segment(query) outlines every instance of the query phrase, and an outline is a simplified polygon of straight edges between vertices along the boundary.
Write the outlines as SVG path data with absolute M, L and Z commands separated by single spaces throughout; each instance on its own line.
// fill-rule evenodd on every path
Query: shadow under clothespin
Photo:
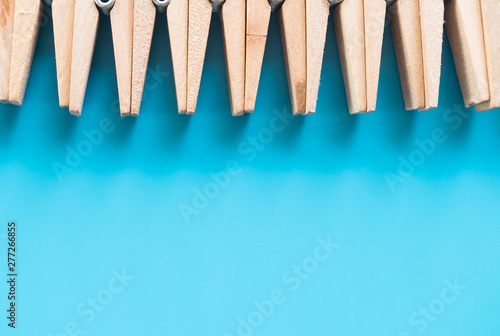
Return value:
M 445 2 L 446 10 L 446 27 L 456 66 L 464 101 L 466 107 L 476 106 L 477 111 L 486 111 L 500 107 L 500 26 L 497 21 L 500 16 L 500 0 L 450 0 Z
M 33 58 L 43 12 L 43 5 L 42 0 L 2 0 L 0 10 L 0 102 L 18 105 L 22 105 Z
M 425 111 L 438 107 L 441 68 L 442 50 L 444 15 L 444 5 L 443 0 L 398 0 L 391 3 L 388 8 L 391 27 L 405 103 L 406 110 L 414 110 Z

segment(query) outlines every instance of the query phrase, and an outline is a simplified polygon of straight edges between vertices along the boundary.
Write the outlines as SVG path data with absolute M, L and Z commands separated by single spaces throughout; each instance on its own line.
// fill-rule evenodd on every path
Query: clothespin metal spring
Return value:
M 109 15 L 115 3 L 115 0 L 95 0 L 96 6 L 100 9 L 103 14 L 108 15 Z
M 213 12 L 219 12 L 226 1 L 227 0 L 209 0 L 213 7 Z
M 116 0 L 95 0 L 96 6 L 100 9 L 103 14 L 108 15 L 109 15 L 114 5 Z M 172 0 L 152 0 L 153 3 L 156 7 L 158 12 L 163 13 L 165 13 L 167 8 L 171 1 Z M 53 0 L 43 0 L 45 1 L 49 1 L 51 2 Z
M 167 8 L 171 1 L 172 0 L 152 0 L 156 7 L 158 12 L 161 13 L 165 13 Z

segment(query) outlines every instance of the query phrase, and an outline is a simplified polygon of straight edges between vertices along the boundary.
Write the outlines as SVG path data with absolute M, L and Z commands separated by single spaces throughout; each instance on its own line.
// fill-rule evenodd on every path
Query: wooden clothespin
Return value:
M 438 107 L 441 67 L 444 16 L 444 5 L 443 0 L 399 0 L 389 6 L 389 16 L 402 87 L 406 110 L 415 110 L 424 111 Z
M 324 47 L 326 39 L 327 23 L 330 5 L 327 0 L 285 0 L 279 11 L 279 18 L 283 49 L 287 71 L 293 115 L 307 115 L 315 112 L 321 71 Z
M 194 114 L 196 108 L 204 61 L 213 6 L 209 0 L 171 0 L 166 10 L 167 14 L 167 21 L 170 39 L 178 109 L 179 114 Z M 153 15 L 150 7 L 148 11 L 150 18 Z M 161 0 L 153 0 L 155 1 L 168 2 Z M 131 90 L 139 89 L 137 86 Z
M 93 56 L 99 21 L 99 7 L 107 14 L 114 4 L 114 0 L 53 0 L 52 7 L 57 74 L 58 82 L 59 102 L 61 107 L 69 107 L 70 113 L 76 116 L 80 116 L 82 109 L 91 65 Z
M 294 114 L 310 114 L 315 112 L 321 73 L 330 6 L 336 5 L 333 12 L 341 62 L 348 99 L 350 113 L 363 113 L 375 110 L 377 93 L 386 6 L 386 0 L 286 0 L 282 6 L 279 14 L 285 58 L 287 69 L 291 99 Z
M 237 116 L 242 115 L 245 111 L 252 112 L 254 108 L 266 40 L 271 8 L 266 0 L 186 0 L 188 7 L 186 22 L 188 27 L 187 32 L 187 57 L 177 56 L 179 64 L 184 65 L 186 57 L 187 59 L 187 84 L 176 78 L 176 86 L 182 88 L 187 87 L 186 110 L 179 108 L 180 112 L 186 111 L 187 115 L 195 112 L 206 48 L 212 12 L 221 12 L 222 28 L 232 115 Z M 178 88 L 178 102 L 183 97 Z M 180 14 L 176 19 L 180 22 Z M 177 38 L 181 46 L 181 38 Z M 174 45 L 171 50 L 174 54 Z M 176 61 L 173 54 L 174 64 Z M 181 55 L 180 51 L 176 54 Z
M 189 1 L 187 0 L 172 0 L 167 10 L 167 20 L 170 42 L 174 76 L 177 100 L 179 114 L 185 114 L 187 111 L 187 91 L 188 63 L 188 29 Z
M 227 0 L 223 2 L 219 1 L 213 9 L 221 12 L 223 38 L 231 106 L 232 116 L 240 116 L 246 112 L 253 113 L 257 94 L 269 23 L 271 11 L 271 6 L 267 0 Z
M 3 103 L 10 103 L 16 105 L 22 105 L 30 71 L 43 11 L 43 5 L 41 0 L 1 0 L 0 9 L 0 101 Z
M 231 110 L 233 116 L 241 116 L 245 111 L 245 89 L 246 75 L 245 71 L 246 61 L 246 17 L 247 13 L 246 8 L 247 4 L 247 0 L 228 0 L 222 1 L 214 2 L 214 11 L 220 11 L 221 17 L 227 77 L 228 82 Z M 257 5 L 259 0 L 250 0 L 256 3 L 252 5 Z
M 344 0 L 335 8 L 333 13 L 339 53 L 346 90 L 350 114 L 366 113 L 375 111 L 376 107 L 383 38 L 385 21 L 386 5 L 386 0 Z
M 138 116 L 141 105 L 150 52 L 153 33 L 157 10 L 164 14 L 171 0 L 122 0 L 115 3 L 110 13 L 114 48 L 121 116 Z M 180 1 L 174 0 L 176 4 Z
M 269 4 L 267 0 L 247 0 L 246 7 L 246 45 L 245 78 L 245 99 L 244 108 L 245 112 L 252 113 L 254 110 L 264 55 L 268 31 L 269 24 L 273 3 Z
M 500 0 L 450 0 L 446 2 L 446 26 L 464 99 L 465 107 L 476 106 L 477 111 L 485 111 L 500 107 L 500 63 L 499 59 L 500 51 L 500 26 L 497 21 L 500 16 Z
M 188 0 L 188 7 L 187 24 L 188 28 L 187 35 L 187 78 L 186 114 L 194 114 L 196 109 L 197 102 L 203 67 L 213 7 L 212 3 L 207 0 Z

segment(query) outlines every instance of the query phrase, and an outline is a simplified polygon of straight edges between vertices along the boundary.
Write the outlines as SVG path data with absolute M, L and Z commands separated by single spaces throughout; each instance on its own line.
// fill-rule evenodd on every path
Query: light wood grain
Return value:
M 246 57 L 245 80 L 245 111 L 250 113 L 254 111 L 259 84 L 260 76 L 264 55 L 271 12 L 271 8 L 267 0 L 247 0 L 246 21 Z
M 367 111 L 366 72 L 365 47 L 364 18 L 364 0 L 346 0 L 335 8 L 334 13 L 334 21 L 341 64 L 347 96 L 350 114 L 363 113 Z
M 306 0 L 306 40 L 307 52 L 306 50 L 307 64 L 306 105 L 305 114 L 311 114 L 315 112 L 320 82 L 326 36 L 328 23 L 329 9 L 328 1 L 323 0 Z
M 367 99 L 366 112 L 370 112 L 375 111 L 376 107 L 382 51 L 386 9 L 386 4 L 385 0 L 364 0 L 364 22 L 366 69 L 366 91 Z
M 241 116 L 245 110 L 245 59 L 246 54 L 245 50 L 246 46 L 246 0 L 226 0 L 221 10 L 221 14 L 222 28 L 227 77 L 228 82 L 231 111 L 233 116 Z
M 12 43 L 12 37 L 14 22 L 15 0 L 2 0 L 0 3 L 0 102 L 5 103 L 9 103 L 9 88 L 10 70 Z
M 306 28 L 306 5 L 305 0 L 286 0 L 279 11 L 279 17 L 281 36 L 286 67 L 293 113 L 295 115 L 306 113 L 307 65 Z
M 420 0 L 420 21 L 422 37 L 422 51 L 424 75 L 425 101 L 425 106 L 418 109 L 422 111 L 432 109 L 438 107 L 441 69 L 442 49 L 444 21 L 444 2 L 433 0 Z
M 500 14 L 500 1 L 496 0 L 481 0 L 482 19 L 486 52 L 489 89 L 490 96 L 489 101 L 477 105 L 476 109 L 479 111 L 484 111 L 499 108 L 500 106 L 500 26 L 499 22 Z
M 54 36 L 57 76 L 59 103 L 60 107 L 68 107 L 70 98 L 72 51 L 73 41 L 74 20 L 75 8 L 75 0 L 53 0 L 52 9 Z
M 181 114 L 185 114 L 187 110 L 187 72 L 188 38 L 188 0 L 172 0 L 167 9 L 167 19 L 174 74 L 178 111 Z
M 138 116 L 139 114 L 143 93 L 149 58 L 152 39 L 156 15 L 156 8 L 151 0 L 134 0 L 134 20 L 133 43 L 132 79 L 131 116 Z
M 406 110 L 414 110 L 424 108 L 425 104 L 424 72 L 423 65 L 421 31 L 419 11 L 419 0 L 400 0 L 389 7 L 389 15 L 395 50 Z
M 110 14 L 116 68 L 117 78 L 117 83 L 119 96 L 120 112 L 123 117 L 131 115 L 131 99 L 132 77 L 132 63 L 133 41 L 134 19 L 134 0 L 128 0 L 126 1 L 116 1 L 114 6 Z
M 489 101 L 489 87 L 487 69 L 485 48 L 480 4 L 479 0 L 450 0 L 446 5 L 445 15 L 446 27 L 455 62 L 456 67 L 464 100 L 465 106 L 468 107 Z
M 75 5 L 75 12 L 73 38 L 71 73 L 70 98 L 69 108 L 70 113 L 76 116 L 80 116 L 81 114 L 93 56 L 99 20 L 99 13 L 94 0 L 76 0 Z
M 22 105 L 33 58 L 42 16 L 43 10 L 43 6 L 40 0 L 16 0 L 15 6 L 14 22 L 12 40 L 12 52 L 10 68 L 9 89 L 9 101 L 13 104 L 18 105 Z
M 208 0 L 189 0 L 189 17 L 188 50 L 188 62 L 187 101 L 187 114 L 195 114 L 202 74 L 206 49 L 212 13 L 212 6 Z

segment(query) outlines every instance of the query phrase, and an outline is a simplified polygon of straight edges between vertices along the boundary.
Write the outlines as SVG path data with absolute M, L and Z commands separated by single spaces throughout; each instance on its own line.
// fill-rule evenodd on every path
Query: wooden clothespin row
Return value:
M 16 105 L 22 105 L 32 62 L 43 11 L 43 5 L 41 0 L 1 0 L 0 9 L 0 101 L 3 103 L 10 103 Z
M 445 5 L 446 27 L 456 66 L 464 101 L 466 107 L 476 106 L 477 111 L 485 111 L 500 107 L 500 26 L 498 22 L 500 15 L 500 1 L 496 0 L 448 0 Z
M 351 114 L 369 112 L 375 110 L 377 94 L 386 6 L 385 0 L 287 0 L 282 4 L 279 15 L 285 58 L 287 69 L 292 106 L 294 114 L 311 114 L 315 112 L 321 73 L 323 57 L 330 7 L 335 6 L 333 12 L 340 56 L 348 100 L 349 109 Z
M 443 0 L 397 0 L 389 4 L 389 16 L 402 87 L 406 110 L 414 110 L 425 111 L 438 107 L 441 67 L 444 15 L 444 5 Z
M 196 107 L 212 12 L 220 12 L 221 16 L 228 81 L 232 115 L 239 116 L 247 112 L 252 112 L 254 108 L 269 23 L 271 8 L 266 0 L 185 0 L 188 6 L 185 22 L 187 22 L 187 57 L 178 56 L 179 69 L 186 68 L 185 64 L 187 58 L 187 75 L 175 70 L 176 57 L 174 55 L 174 45 L 172 47 L 178 99 L 179 113 L 194 114 Z M 186 86 L 187 94 L 184 98 L 181 90 Z M 188 77 L 186 81 L 176 78 L 184 76 Z M 187 101 L 184 109 L 181 107 L 183 100 Z M 180 22 L 181 15 L 176 18 Z
M 154 27 L 156 18 L 156 12 L 165 13 L 171 1 L 171 0 L 130 0 L 124 1 L 117 1 L 110 12 L 114 49 L 121 116 L 138 116 L 139 114 L 143 93 Z M 173 0 L 176 5 L 183 0 Z M 175 32 L 178 27 L 172 27 Z
M 114 4 L 114 0 L 52 0 L 52 8 L 56 62 L 58 83 L 59 103 L 61 107 L 69 107 L 70 113 L 76 116 L 80 116 L 82 109 L 93 56 L 99 21 L 99 7 L 104 13 L 108 13 Z
M 375 111 L 376 107 L 381 59 L 386 10 L 386 0 L 344 0 L 334 8 L 333 15 L 341 64 L 347 95 L 348 106 L 350 114 L 361 114 Z

